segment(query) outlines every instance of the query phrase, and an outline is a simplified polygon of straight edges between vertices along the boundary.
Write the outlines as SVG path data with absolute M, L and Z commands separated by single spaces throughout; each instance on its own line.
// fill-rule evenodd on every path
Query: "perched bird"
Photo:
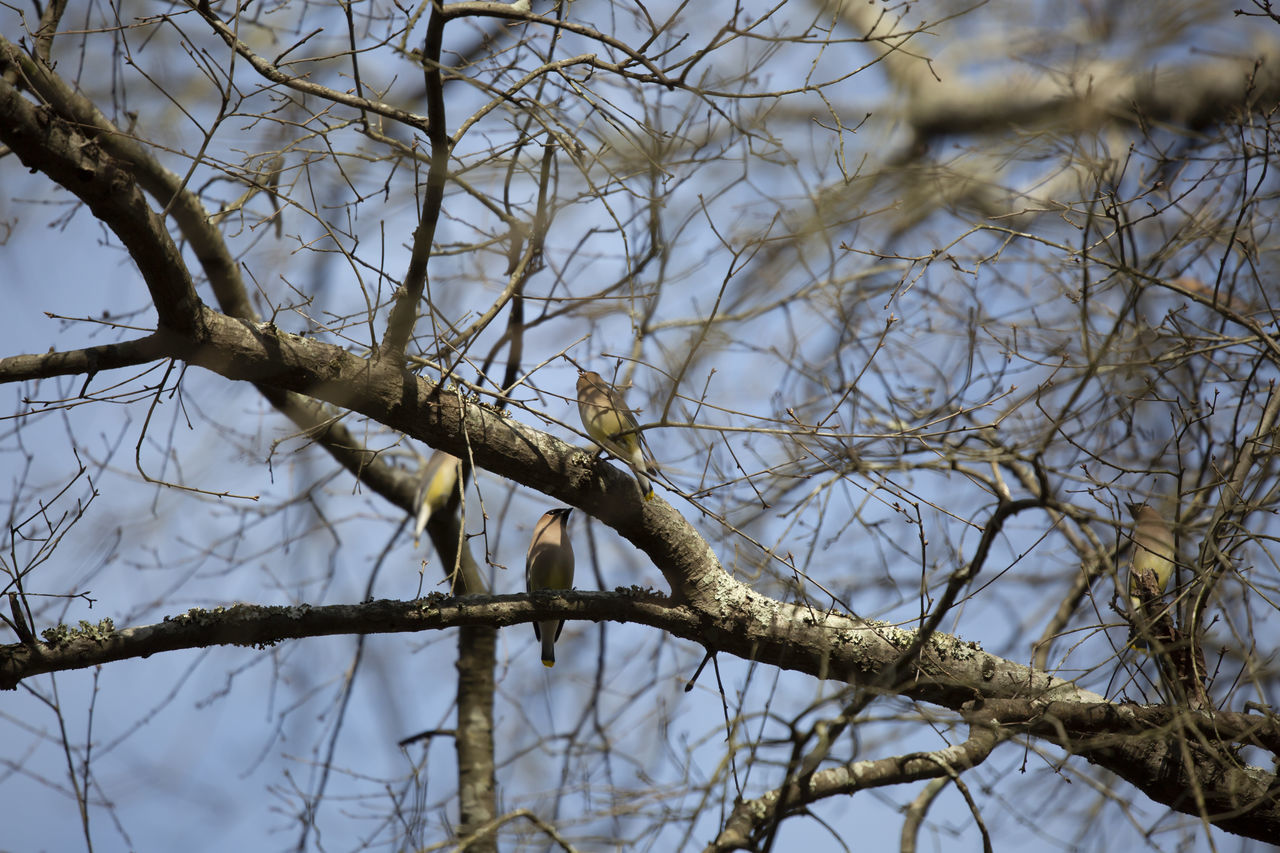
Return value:
M 420 484 L 415 499 L 417 513 L 414 531 L 414 548 L 418 546 L 421 535 L 427 524 L 431 515 L 447 506 L 458 489 L 462 476 L 462 461 L 457 457 L 444 451 L 436 450 L 423 468 Z
M 537 521 L 526 559 L 526 587 L 529 592 L 541 589 L 570 589 L 573 581 L 574 557 L 567 531 L 567 523 L 573 508 L 563 507 L 548 511 Z M 554 645 L 563 628 L 563 619 L 534 622 L 535 637 L 541 641 L 541 659 L 544 666 L 551 667 L 555 664 Z
M 1155 586 L 1161 594 L 1166 588 L 1172 575 L 1176 556 L 1174 535 L 1171 527 L 1158 511 L 1144 503 L 1128 506 L 1134 518 L 1134 527 L 1132 537 L 1132 557 L 1129 574 L 1129 591 L 1131 612 L 1135 625 L 1144 622 L 1143 600 L 1140 596 L 1139 576 L 1148 574 L 1154 578 Z
M 631 410 L 627 407 L 620 393 L 595 372 L 580 370 L 577 385 L 579 413 L 586 432 L 599 446 L 630 467 L 647 502 L 653 498 L 653 488 L 646 474 L 656 475 L 657 469 Z

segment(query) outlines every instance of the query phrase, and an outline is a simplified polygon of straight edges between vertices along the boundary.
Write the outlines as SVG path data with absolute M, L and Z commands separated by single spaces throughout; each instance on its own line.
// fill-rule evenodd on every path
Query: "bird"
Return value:
M 417 511 L 414 532 L 414 548 L 418 546 L 421 535 L 427 524 L 431 515 L 446 507 L 458 489 L 462 468 L 462 462 L 458 457 L 438 449 L 432 455 L 423 468 L 420 482 L 415 498 L 415 504 Z
M 1132 537 L 1132 554 L 1129 573 L 1129 596 L 1132 616 L 1136 624 L 1144 621 L 1144 598 L 1138 578 L 1146 574 L 1153 577 L 1157 591 L 1162 594 L 1172 576 L 1176 554 L 1173 531 L 1169 524 L 1159 512 L 1147 504 L 1138 504 L 1130 504 L 1129 508 L 1134 518 L 1134 527 Z
M 574 554 L 566 529 L 572 507 L 561 507 L 546 512 L 536 524 L 526 559 L 526 587 L 528 592 L 544 589 L 571 589 L 574 570 Z M 554 645 L 563 628 L 564 620 L 534 621 L 535 637 L 541 641 L 541 660 L 544 666 L 553 667 L 555 662 Z
M 654 493 L 652 485 L 646 474 L 656 475 L 658 470 L 632 412 L 626 405 L 621 394 L 597 373 L 580 369 L 577 384 L 579 414 L 586 432 L 595 443 L 631 468 L 646 501 L 651 500 Z

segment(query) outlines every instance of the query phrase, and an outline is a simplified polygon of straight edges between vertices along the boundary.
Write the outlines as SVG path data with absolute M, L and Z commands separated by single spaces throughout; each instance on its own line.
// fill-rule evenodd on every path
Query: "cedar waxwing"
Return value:
M 1132 556 L 1129 575 L 1129 586 L 1131 617 L 1137 625 L 1145 621 L 1143 604 L 1138 595 L 1137 577 L 1141 572 L 1153 575 L 1157 589 L 1163 593 L 1172 575 L 1176 556 L 1174 535 L 1171 527 L 1158 511 L 1144 503 L 1140 505 L 1131 504 L 1129 508 L 1134 517 L 1134 527 L 1132 537 Z
M 417 511 L 414 533 L 414 548 L 418 546 L 421 534 L 428 522 L 431 515 L 447 506 L 457 489 L 461 475 L 462 462 L 459 458 L 438 449 L 431 456 L 424 467 L 415 500 Z
M 526 559 L 526 587 L 529 592 L 541 589 L 571 589 L 574 570 L 574 556 L 570 540 L 567 534 L 567 523 L 573 508 L 564 506 L 547 512 L 537 522 Z M 545 667 L 555 666 L 554 643 L 559 638 L 564 623 L 563 619 L 534 622 L 535 637 L 541 641 L 541 660 Z
M 645 473 L 656 474 L 657 469 L 631 410 L 627 407 L 620 393 L 593 371 L 580 371 L 577 383 L 578 403 L 581 420 L 588 434 L 599 446 L 630 467 L 635 476 L 646 501 L 653 498 L 653 488 Z

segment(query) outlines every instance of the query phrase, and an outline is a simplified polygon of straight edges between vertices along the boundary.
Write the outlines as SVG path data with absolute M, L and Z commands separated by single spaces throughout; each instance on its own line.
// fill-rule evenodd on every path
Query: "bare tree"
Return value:
M 46 820 L 11 822 L 29 846 L 111 848 L 235 841 L 298 849 L 827 849 L 984 843 L 1122 850 L 1280 838 L 1276 507 L 1280 358 L 1277 181 L 1270 162 L 1280 102 L 1280 18 L 1267 0 L 1233 12 L 1216 3 L 792 2 L 759 5 L 493 2 L 241 5 L 186 1 L 140 9 L 56 3 L 0 12 L 0 232 L 5 260 L 7 548 L 0 559 L 12 638 L 0 650 L 5 801 Z M 623 388 L 659 464 L 658 499 L 646 502 L 626 464 L 595 451 L 578 418 L 574 386 L 580 368 Z M 520 564 L 536 517 L 572 505 L 576 590 L 525 593 Z M 1173 533 L 1172 580 L 1137 571 L 1130 506 L 1158 510 Z M 433 448 L 459 459 L 426 525 L 431 548 L 411 548 L 422 473 Z M 530 623 L 566 619 L 554 670 L 542 669 Z

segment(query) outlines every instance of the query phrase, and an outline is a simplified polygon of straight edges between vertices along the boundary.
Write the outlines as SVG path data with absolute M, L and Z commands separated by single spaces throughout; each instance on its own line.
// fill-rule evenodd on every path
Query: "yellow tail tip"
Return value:
M 545 667 L 550 668 L 554 666 L 554 660 L 549 661 L 544 659 L 542 662 Z

